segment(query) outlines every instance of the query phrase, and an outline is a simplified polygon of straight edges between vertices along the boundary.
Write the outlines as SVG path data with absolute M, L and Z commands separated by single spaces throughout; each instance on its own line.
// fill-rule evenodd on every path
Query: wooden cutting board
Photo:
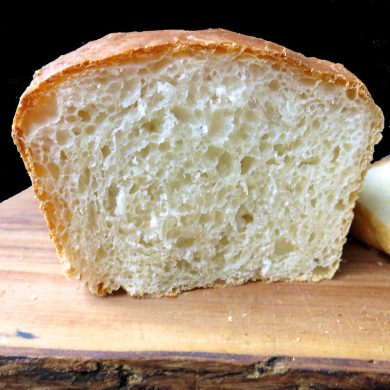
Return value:
M 76 280 L 67 280 L 63 275 L 44 221 L 30 188 L 0 205 L 0 388 L 9 389 L 40 385 L 46 388 L 154 388 L 284 388 L 292 385 L 317 388 L 369 388 L 377 386 L 390 386 L 390 263 L 388 257 L 353 243 L 346 245 L 342 267 L 333 280 L 319 283 L 251 283 L 240 287 L 216 289 L 201 289 L 184 293 L 176 298 L 152 299 L 134 299 L 122 293 L 103 298 L 93 296 Z

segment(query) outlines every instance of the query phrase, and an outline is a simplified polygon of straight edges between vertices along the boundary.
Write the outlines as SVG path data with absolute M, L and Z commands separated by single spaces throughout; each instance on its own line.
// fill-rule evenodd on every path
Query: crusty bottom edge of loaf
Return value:
M 328 274 L 315 277 L 311 275 L 302 275 L 301 277 L 292 279 L 271 279 L 263 278 L 251 279 L 237 283 L 227 283 L 220 281 L 201 286 L 180 286 L 175 288 L 171 291 L 164 294 L 151 294 L 147 293 L 141 294 L 131 294 L 132 297 L 137 299 L 146 298 L 173 298 L 178 297 L 181 293 L 195 290 L 213 288 L 225 288 L 241 286 L 252 283 L 275 283 L 312 282 L 317 283 L 321 281 L 332 279 L 337 271 L 342 260 L 340 258 L 329 270 Z M 82 285 L 87 288 L 92 293 L 97 296 L 109 296 L 114 294 L 115 292 L 122 291 L 127 294 L 130 295 L 123 286 L 117 289 L 110 289 L 110 287 L 103 288 L 103 281 L 93 286 L 89 285 L 87 281 L 82 280 L 82 277 L 80 277 Z M 72 279 L 74 275 L 65 271 L 65 274 L 68 279 Z

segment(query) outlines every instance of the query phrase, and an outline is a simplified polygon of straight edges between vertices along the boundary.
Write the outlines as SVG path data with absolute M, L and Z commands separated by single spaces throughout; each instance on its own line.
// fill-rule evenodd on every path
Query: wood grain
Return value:
M 76 280 L 67 280 L 63 275 L 43 219 L 29 189 L 0 205 L 0 356 L 0 388 L 26 388 L 13 386 L 42 383 L 48 388 L 62 388 L 73 384 L 74 388 L 87 388 L 101 382 L 102 388 L 118 388 L 155 386 L 177 388 L 184 384 L 190 388 L 215 388 L 217 382 L 224 388 L 239 388 L 242 383 L 247 388 L 283 388 L 287 386 L 315 384 L 324 389 L 337 382 L 342 388 L 367 388 L 390 385 L 390 263 L 388 257 L 351 242 L 345 248 L 343 266 L 333 280 L 319 283 L 254 283 L 232 288 L 197 290 L 185 293 L 176 298 L 150 299 L 135 299 L 121 293 L 105 298 L 94 297 Z

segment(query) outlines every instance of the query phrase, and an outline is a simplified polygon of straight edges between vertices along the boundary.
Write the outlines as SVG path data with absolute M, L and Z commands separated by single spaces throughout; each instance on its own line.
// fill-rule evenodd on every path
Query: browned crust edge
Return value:
M 17 383 L 21 385 L 50 385 L 50 388 L 62 388 L 72 385 L 76 388 L 92 387 L 97 388 L 126 388 L 130 386 L 138 387 L 167 386 L 171 388 L 211 388 L 228 386 L 230 389 L 257 386 L 275 389 L 297 385 L 301 387 L 320 388 L 360 388 L 365 389 L 383 387 L 390 384 L 390 362 L 385 361 L 306 357 L 240 355 L 199 352 L 104 352 L 22 348 L 0 348 L 0 383 L 10 385 Z
M 381 110 L 376 106 L 364 84 L 355 76 L 341 65 L 322 60 L 307 57 L 271 42 L 221 29 L 210 29 L 197 31 L 169 30 L 110 34 L 98 40 L 89 43 L 75 51 L 62 56 L 35 73 L 33 81 L 21 97 L 13 122 L 12 136 L 31 178 L 35 195 L 38 199 L 49 229 L 50 235 L 56 247 L 58 255 L 64 264 L 66 261 L 62 255 L 62 244 L 55 231 L 56 221 L 53 203 L 49 201 L 34 166 L 31 152 L 24 144 L 24 130 L 22 124 L 29 111 L 39 102 L 39 98 L 71 76 L 93 68 L 128 62 L 169 53 L 203 53 L 207 54 L 215 52 L 230 54 L 234 56 L 249 56 L 268 59 L 285 65 L 303 74 L 316 79 L 343 85 L 351 99 L 362 99 L 370 106 L 374 118 L 367 146 L 360 163 L 361 175 L 359 182 L 361 184 L 372 156 L 373 146 L 380 140 L 380 132 L 385 124 Z M 113 291 L 100 284 L 88 287 L 95 294 L 101 295 Z M 345 237 L 352 221 L 352 216 L 344 221 L 343 236 Z M 71 266 L 67 275 L 72 275 L 73 271 Z M 329 277 L 333 275 L 336 270 L 330 270 Z M 352 201 L 355 202 L 358 193 Z

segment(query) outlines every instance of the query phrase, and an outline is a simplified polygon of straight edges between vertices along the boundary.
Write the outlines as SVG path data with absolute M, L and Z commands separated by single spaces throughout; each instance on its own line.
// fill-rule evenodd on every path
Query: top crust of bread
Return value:
M 315 58 L 309 58 L 274 43 L 221 29 L 211 29 L 198 31 L 169 30 L 110 34 L 98 40 L 89 43 L 79 49 L 60 57 L 35 73 L 33 81 L 21 97 L 13 123 L 12 135 L 31 177 L 36 195 L 41 202 L 41 208 L 44 212 L 50 232 L 60 254 L 62 250 L 60 241 L 55 235 L 53 210 L 51 205 L 45 201 L 46 195 L 40 181 L 39 175 L 35 170 L 31 154 L 24 144 L 25 128 L 24 124 L 29 118 L 29 114 L 35 106 L 39 104 L 42 97 L 71 76 L 82 77 L 83 72 L 91 69 L 151 58 L 164 54 L 203 53 L 206 57 L 215 53 L 225 53 L 230 54 L 234 57 L 247 56 L 269 60 L 286 65 L 295 70 L 312 78 L 342 85 L 351 99 L 363 100 L 372 111 L 374 120 L 366 151 L 361 158 L 362 174 L 359 181 L 362 182 L 370 160 L 373 146 L 380 138 L 380 132 L 383 128 L 384 120 L 381 110 L 376 106 L 364 84 L 341 64 L 336 64 Z M 349 227 L 350 221 L 345 221 L 345 235 Z
M 163 52 L 175 52 L 192 51 L 205 53 L 218 51 L 239 54 L 246 54 L 261 58 L 267 58 L 285 63 L 315 78 L 344 84 L 351 92 L 365 98 L 370 98 L 370 94 L 364 84 L 341 64 L 337 64 L 312 57 L 308 58 L 301 54 L 288 49 L 280 45 L 258 38 L 248 36 L 222 29 L 210 29 L 196 31 L 168 30 L 122 33 L 112 33 L 100 39 L 90 42 L 76 50 L 60 57 L 36 72 L 32 83 L 23 96 L 24 103 L 29 103 L 25 97 L 32 95 L 33 91 L 38 91 L 47 85 L 58 83 L 63 77 L 92 67 L 103 66 L 125 62 L 134 57 L 153 56 Z
M 22 140 L 23 136 L 23 118 L 28 112 L 29 108 L 34 107 L 41 94 L 52 88 L 70 75 L 92 68 L 111 65 L 156 55 L 166 52 L 178 53 L 183 52 L 225 52 L 240 55 L 246 55 L 269 59 L 284 63 L 293 68 L 312 77 L 333 83 L 339 83 L 345 86 L 351 97 L 360 97 L 369 102 L 376 113 L 378 119 L 377 132 L 381 131 L 384 125 L 384 120 L 382 112 L 375 104 L 365 85 L 342 65 L 313 57 L 309 58 L 272 42 L 222 29 L 210 29 L 196 31 L 174 30 L 163 30 L 123 33 L 112 33 L 100 39 L 90 42 L 74 51 L 62 56 L 35 72 L 32 82 L 21 97 L 13 122 L 13 138 L 24 161 L 29 163 Z
M 112 33 L 100 39 L 90 42 L 74 51 L 62 56 L 35 72 L 33 80 L 22 96 L 13 123 L 13 137 L 24 160 L 27 159 L 22 141 L 22 125 L 23 117 L 39 98 L 40 94 L 52 88 L 70 75 L 92 68 L 111 65 L 156 55 L 167 52 L 178 53 L 189 52 L 206 53 L 219 52 L 267 58 L 276 62 L 281 62 L 311 77 L 334 83 L 345 85 L 350 97 L 360 97 L 371 103 L 373 110 L 377 112 L 379 132 L 383 127 L 384 120 L 382 112 L 375 104 L 365 85 L 342 65 L 312 57 L 306 57 L 300 53 L 295 52 L 272 42 L 222 29 L 209 29 L 196 31 L 174 30 L 163 30 L 123 33 Z

